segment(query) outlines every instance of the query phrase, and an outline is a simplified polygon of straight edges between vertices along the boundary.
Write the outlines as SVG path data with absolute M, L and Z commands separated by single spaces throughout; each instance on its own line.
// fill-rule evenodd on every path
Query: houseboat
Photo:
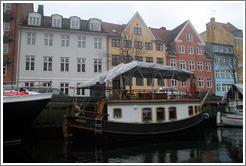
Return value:
M 224 104 L 225 108 L 225 112 L 222 113 L 220 112 L 217 113 L 217 117 L 216 122 L 217 122 L 217 126 L 235 126 L 242 127 L 243 125 L 243 85 L 241 84 L 231 84 L 231 87 L 227 93 L 226 92 L 222 100 L 219 104 L 223 106 Z
M 64 125 L 64 137 L 75 136 L 80 139 L 89 137 L 94 138 L 100 136 L 107 139 L 123 139 L 135 137 L 139 137 L 143 138 L 145 136 L 150 137 L 157 135 L 173 133 L 190 128 L 200 123 L 204 118 L 203 112 L 201 108 L 203 101 L 201 105 L 201 100 L 194 97 L 188 94 L 180 93 L 180 95 L 174 95 L 171 97 L 167 97 L 167 93 L 157 93 L 153 90 L 135 90 L 130 88 L 126 90 L 123 82 L 123 88 L 115 90 L 116 89 L 106 89 L 106 97 L 97 103 L 93 111 L 88 111 L 80 108 L 74 109 L 67 116 Z M 121 64 L 89 81 L 78 86 L 78 88 L 84 88 L 95 87 L 107 82 L 108 80 L 121 76 L 126 82 L 127 78 L 124 76 L 147 78 L 172 79 L 183 81 L 196 78 L 192 72 L 164 65 L 149 63 L 135 61 L 127 64 Z

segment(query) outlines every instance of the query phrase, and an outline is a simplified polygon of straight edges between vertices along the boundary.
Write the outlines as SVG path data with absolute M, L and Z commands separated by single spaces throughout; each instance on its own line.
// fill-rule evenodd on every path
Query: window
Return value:
M 199 87 L 204 87 L 204 78 L 203 77 L 199 77 L 198 79 L 198 83 Z
M 207 78 L 207 87 L 210 88 L 212 87 L 212 78 Z
M 225 65 L 225 60 L 226 59 L 222 58 L 220 60 L 220 65 Z
M 3 24 L 3 30 L 6 31 L 10 31 L 10 22 L 8 21 L 4 21 Z
M 221 84 L 216 84 L 216 91 L 219 92 L 221 91 Z
M 153 63 L 153 57 L 146 57 L 146 62 L 149 63 Z
M 202 49 L 198 47 L 197 46 L 196 51 L 197 55 L 202 55 Z
M 143 108 L 142 111 L 142 118 L 143 122 L 151 122 L 152 120 L 152 109 L 150 108 Z
M 193 38 L 192 33 L 187 33 L 187 41 L 193 41 Z
M 181 45 L 179 45 L 179 53 L 185 53 L 185 46 Z
M 52 27 L 61 28 L 61 18 L 52 18 Z
M 164 121 L 165 119 L 165 108 L 160 107 L 156 109 L 156 121 Z
M 220 64 L 220 59 L 219 58 L 215 58 L 215 64 L 218 64 L 216 65 Z
M 170 59 L 170 66 L 172 67 L 176 67 L 176 60 L 174 59 Z
M 71 29 L 79 29 L 79 20 L 71 20 L 71 24 L 70 25 Z
M 137 61 L 141 61 L 142 62 L 143 61 L 143 57 L 141 56 L 135 56 L 135 60 Z
M 215 45 L 213 46 L 214 52 L 219 52 L 219 48 L 218 45 Z
M 145 49 L 148 50 L 152 50 L 153 48 L 152 47 L 152 43 L 146 42 L 145 45 Z
M 68 35 L 62 35 L 61 38 L 61 46 L 65 47 L 69 47 L 69 40 L 70 36 Z
M 85 64 L 86 59 L 84 58 L 77 58 L 77 72 L 85 72 L 85 68 L 86 62 Z
M 69 89 L 69 83 L 60 83 L 60 90 L 64 93 L 68 95 Z
M 143 78 L 141 78 L 137 77 L 136 80 L 136 86 L 143 86 Z
M 53 34 L 45 34 L 44 43 L 45 46 L 52 46 L 53 44 Z
M 163 51 L 163 44 L 160 44 L 156 43 L 156 51 Z
M 188 46 L 188 54 L 194 54 L 194 48 L 190 46 Z
M 132 46 L 132 42 L 129 40 L 124 40 L 124 47 L 127 48 L 131 48 Z
M 225 70 L 221 70 L 221 78 L 225 78 Z
M 227 88 L 226 85 L 222 85 L 222 91 L 224 91 L 225 92 Z
M 6 76 L 7 74 L 7 64 L 3 64 L 3 76 Z
M 186 69 L 186 61 L 184 60 L 180 60 L 180 69 Z
M 101 47 L 102 43 L 100 42 L 102 42 L 101 39 L 102 38 L 94 37 L 94 48 L 97 49 L 101 49 Z
M 78 48 L 85 48 L 86 44 L 86 37 L 84 36 L 78 36 Z
M 127 63 L 132 62 L 132 56 L 126 55 L 128 56 L 124 56 L 124 62 Z
M 216 70 L 216 78 L 220 78 L 220 70 Z
M 67 57 L 62 57 L 60 58 L 61 66 L 60 71 L 64 72 L 68 72 L 69 70 L 69 58 Z
M 187 87 L 187 81 L 183 81 L 185 82 L 181 82 L 181 87 Z
M 116 66 L 120 64 L 121 60 L 120 61 L 121 56 L 119 55 L 112 55 L 112 66 Z
M 189 61 L 189 66 L 190 70 L 195 70 L 195 65 L 194 61 Z
M 8 53 L 9 45 L 9 43 L 4 43 L 3 46 L 3 53 Z
M 159 86 L 165 86 L 164 80 L 160 78 L 157 79 L 158 85 Z
M 52 71 L 52 57 L 44 56 L 43 58 L 44 62 L 43 65 L 44 63 L 43 67 L 43 71 Z
M 4 11 L 7 10 L 11 10 L 11 3 L 4 3 L 3 6 Z
M 33 71 L 35 67 L 35 56 L 27 55 L 26 58 L 26 70 L 31 71 Z
M 134 46 L 136 49 L 141 49 L 142 47 L 142 42 L 138 41 L 135 41 Z
M 177 80 L 173 79 L 171 79 L 171 86 L 173 87 L 177 87 Z
M 157 58 L 157 64 L 163 64 L 161 65 L 165 64 L 163 62 L 163 58 Z
M 28 32 L 27 35 L 27 44 L 30 45 L 35 45 L 36 41 L 36 33 Z
M 231 78 L 231 74 L 230 71 L 226 70 L 226 78 L 229 79 Z M 239 70 L 240 70 L 239 68 L 238 72 L 239 74 Z
M 228 50 L 229 53 L 232 54 L 233 54 L 233 48 L 229 47 Z
M 134 34 L 137 35 L 141 35 L 142 34 L 141 29 L 142 28 L 134 27 Z
M 98 23 L 90 23 L 90 30 L 93 31 L 100 31 L 101 29 L 100 24 Z
M 112 39 L 112 47 L 119 47 L 120 45 L 120 41 L 117 39 Z
M 76 88 L 77 90 L 77 95 L 80 96 L 84 96 L 85 94 L 85 89 L 81 88 Z M 77 83 L 78 86 L 80 83 Z
M 154 86 L 154 79 L 152 78 L 147 78 L 147 86 Z
M 199 71 L 203 71 L 203 63 L 202 62 L 198 62 L 197 66 L 198 70 Z
M 113 111 L 113 118 L 122 118 L 122 109 L 120 108 L 114 108 Z
M 176 108 L 177 107 L 169 107 L 169 120 L 173 120 L 177 119 Z
M 28 25 L 40 25 L 40 17 L 38 16 L 29 16 Z
M 188 112 L 189 116 L 193 115 L 193 106 L 188 106 Z
M 101 73 L 102 71 L 102 60 L 100 59 L 94 59 L 94 72 L 97 73 Z
M 25 87 L 27 88 L 35 86 L 34 85 L 34 83 L 32 82 L 25 82 Z
M 199 112 L 198 111 L 198 106 L 194 106 L 195 108 L 195 113 Z
M 211 72 L 211 63 L 207 62 L 206 63 L 206 70 L 207 72 Z

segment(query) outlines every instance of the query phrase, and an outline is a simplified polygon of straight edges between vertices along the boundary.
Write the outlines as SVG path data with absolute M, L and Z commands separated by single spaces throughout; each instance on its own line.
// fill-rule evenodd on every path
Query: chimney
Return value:
M 215 22 L 215 18 L 213 16 L 211 19 L 210 17 L 210 22 Z
M 161 27 L 161 29 L 166 30 L 166 27 Z
M 43 5 L 38 5 L 38 9 L 37 13 L 40 13 L 43 17 L 44 12 L 43 11 Z

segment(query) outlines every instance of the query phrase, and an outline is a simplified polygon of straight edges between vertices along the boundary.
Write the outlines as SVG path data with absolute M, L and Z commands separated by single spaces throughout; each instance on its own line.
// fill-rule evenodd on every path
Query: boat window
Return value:
M 157 121 L 161 121 L 165 120 L 165 108 L 157 108 L 156 112 L 157 111 L 156 113 L 157 117 Z
M 195 113 L 199 112 L 198 111 L 198 106 L 195 106 Z
M 143 116 L 143 121 L 146 122 L 152 121 L 152 112 L 151 108 L 143 108 L 142 112 Z
M 193 115 L 193 106 L 188 106 L 188 112 L 190 116 Z
M 122 118 L 122 109 L 120 108 L 116 108 L 114 109 L 113 110 L 113 117 L 116 118 Z
M 169 120 L 173 120 L 177 119 L 176 108 L 177 107 L 169 107 Z

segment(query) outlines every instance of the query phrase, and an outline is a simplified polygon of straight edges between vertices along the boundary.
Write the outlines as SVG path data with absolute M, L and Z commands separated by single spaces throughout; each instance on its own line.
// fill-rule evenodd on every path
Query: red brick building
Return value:
M 16 82 L 17 73 L 18 59 L 18 51 L 19 31 L 19 24 L 27 20 L 27 15 L 28 13 L 33 11 L 33 4 L 31 3 L 4 3 L 3 6 L 3 28 L 4 32 L 3 37 L 3 55 L 2 53 L 3 59 L 3 83 L 6 84 L 15 84 Z
M 164 39 L 166 42 L 166 58 L 167 65 L 172 66 L 194 72 L 196 79 L 196 88 L 198 92 L 208 91 L 208 89 L 212 88 L 211 92 L 215 93 L 214 92 L 214 80 L 213 61 L 212 57 L 207 53 L 205 53 L 205 43 L 195 29 L 189 20 L 170 31 L 164 29 L 166 28 L 156 29 L 152 29 L 152 32 L 161 39 Z M 182 91 L 190 91 L 190 84 L 189 80 L 186 82 L 182 82 L 174 80 L 169 80 L 168 85 L 176 88 Z

